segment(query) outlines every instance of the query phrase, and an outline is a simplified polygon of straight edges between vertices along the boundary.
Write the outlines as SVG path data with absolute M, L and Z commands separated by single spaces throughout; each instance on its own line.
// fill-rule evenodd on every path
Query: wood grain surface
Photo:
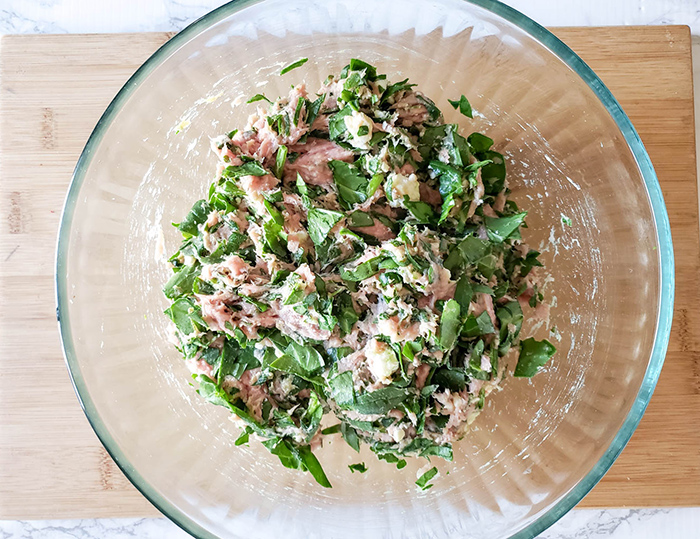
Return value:
M 152 516 L 159 513 L 130 485 L 98 442 L 78 404 L 62 357 L 56 324 L 53 276 L 55 240 L 63 201 L 76 160 L 97 119 L 126 79 L 169 35 L 161 33 L 123 35 L 4 36 L 0 42 L 0 362 L 0 519 L 23 519 Z M 700 310 L 698 215 L 690 33 L 687 27 L 557 28 L 555 32 L 588 62 L 617 97 L 641 135 L 657 171 L 670 215 L 676 258 L 676 308 L 669 353 L 654 396 L 636 433 L 608 474 L 581 503 L 584 507 L 663 506 L 700 505 Z

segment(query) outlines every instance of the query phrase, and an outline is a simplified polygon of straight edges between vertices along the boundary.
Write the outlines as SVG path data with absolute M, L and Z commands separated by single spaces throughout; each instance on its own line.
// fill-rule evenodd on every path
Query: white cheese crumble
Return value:
M 406 130 L 396 127 L 389 122 L 384 121 L 382 124 L 382 130 L 386 132 L 393 137 L 397 141 L 409 149 L 417 149 L 416 145 L 407 134 Z M 396 118 L 398 118 L 398 114 L 396 113 Z
M 368 367 L 372 375 L 376 380 L 384 383 L 388 383 L 392 374 L 399 368 L 399 364 L 394 352 L 389 345 L 373 338 L 368 344 L 365 350 L 365 354 Z
M 283 378 L 280 382 L 280 388 L 282 392 L 286 395 L 289 395 L 294 389 L 293 378 L 294 377 L 291 376 Z
M 379 172 L 389 172 L 392 168 L 389 162 L 390 156 L 389 157 L 388 145 L 384 145 L 381 149 L 377 155 L 376 163 L 379 169 Z
M 382 335 L 386 336 L 390 338 L 392 342 L 397 342 L 400 340 L 397 332 L 398 330 L 398 325 L 396 322 L 389 319 L 380 319 L 377 323 L 377 331 Z M 390 295 L 385 293 L 388 297 Z
M 405 175 L 398 173 L 392 173 L 388 176 L 386 193 L 388 193 L 390 200 L 389 202 L 392 207 L 401 207 L 404 200 L 404 196 L 408 196 L 410 201 L 420 201 L 420 185 L 416 174 Z
M 356 148 L 365 149 L 369 149 L 372 136 L 373 124 L 372 120 L 364 113 L 358 111 L 354 111 L 349 115 L 344 117 L 344 122 L 350 137 L 348 142 Z M 359 134 L 359 132 L 363 126 L 366 128 L 364 134 Z
M 400 426 L 392 425 L 387 428 L 387 432 L 397 444 L 404 439 L 406 434 L 404 429 Z

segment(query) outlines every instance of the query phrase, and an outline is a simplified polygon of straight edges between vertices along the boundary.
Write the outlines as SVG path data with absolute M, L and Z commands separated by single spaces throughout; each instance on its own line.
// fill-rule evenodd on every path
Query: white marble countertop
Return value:
M 177 31 L 225 2 L 221 0 L 129 0 L 120 2 L 93 0 L 0 0 L 0 34 Z M 690 25 L 694 38 L 693 54 L 697 60 L 700 49 L 700 0 L 507 0 L 506 3 L 545 25 L 566 26 L 672 24 Z M 656 539 L 661 538 L 688 539 L 700 537 L 700 508 L 676 508 L 672 509 L 611 509 L 601 510 L 575 509 L 541 535 L 540 539 Z M 0 539 L 123 539 L 136 537 L 141 539 L 182 538 L 190 537 L 165 518 L 143 519 L 104 519 L 36 521 L 0 521 Z M 696 89 L 700 86 L 696 70 Z

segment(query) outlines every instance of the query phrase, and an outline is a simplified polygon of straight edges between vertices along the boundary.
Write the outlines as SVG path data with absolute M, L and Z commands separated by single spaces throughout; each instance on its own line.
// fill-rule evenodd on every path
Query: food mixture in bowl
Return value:
M 514 376 L 531 377 L 556 351 L 547 340 L 518 339 L 524 316 L 549 317 L 541 289 L 539 253 L 522 242 L 520 230 L 527 215 L 510 199 L 503 156 L 491 149 L 493 141 L 481 133 L 460 136 L 457 124 L 446 124 L 438 107 L 406 80 L 391 84 L 373 66 L 353 58 L 338 76 L 331 76 L 314 96 L 300 83 L 288 95 L 272 102 L 260 94 L 249 99 L 260 106 L 244 126 L 212 141 L 221 164 L 206 199 L 197 201 L 178 226 L 185 240 L 170 260 L 174 273 L 163 290 L 172 303 L 166 311 L 173 323 L 172 339 L 191 368 L 201 396 L 230 410 L 243 431 L 236 444 L 246 443 L 252 434 L 286 466 L 309 471 L 322 486 L 331 486 L 313 452 L 327 436 L 341 435 L 356 451 L 365 442 L 378 457 L 403 467 L 407 456 L 452 458 L 452 443 L 462 438 L 506 373 L 506 357 L 512 349 L 519 353 Z M 463 96 L 449 104 L 470 119 L 473 115 L 469 101 Z M 434 468 L 417 482 L 425 488 Z M 307 61 L 303 59 L 282 70 L 282 75 Z M 364 472 L 364 464 L 350 467 Z

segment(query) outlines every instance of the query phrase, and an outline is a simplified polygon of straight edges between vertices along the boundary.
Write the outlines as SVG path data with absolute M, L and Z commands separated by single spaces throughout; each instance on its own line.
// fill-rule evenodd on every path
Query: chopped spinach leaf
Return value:
M 280 145 L 276 154 L 276 158 L 274 171 L 274 175 L 278 178 L 282 178 L 284 170 L 285 163 L 287 158 L 288 150 L 287 146 L 283 145 Z
M 468 275 L 462 275 L 459 279 L 456 286 L 454 299 L 459 303 L 462 316 L 466 316 L 473 296 L 473 290 Z
M 299 67 L 306 63 L 308 60 L 308 58 L 302 58 L 290 64 L 285 67 L 280 71 L 280 75 L 283 75 L 294 69 Z
M 341 431 L 341 425 L 339 422 L 338 424 L 322 429 L 321 433 L 324 435 L 328 435 L 340 433 Z
M 415 483 L 421 490 L 427 490 L 434 485 L 428 483 L 439 473 L 436 467 L 432 467 L 432 468 L 421 475 Z
M 395 94 L 402 91 L 409 90 L 417 85 L 408 83 L 408 77 L 402 81 L 389 85 L 382 94 L 381 101 L 384 102 L 386 101 Z
M 258 161 L 249 161 L 238 166 L 231 165 L 225 168 L 223 172 L 223 177 L 236 178 L 249 175 L 254 176 L 263 176 L 268 173 Z
M 194 305 L 188 298 L 177 298 L 169 308 L 165 310 L 165 314 L 173 321 L 179 332 L 183 335 L 189 335 L 200 329 L 208 327 L 201 317 L 201 311 L 199 307 Z
M 203 224 L 207 219 L 212 210 L 211 206 L 204 200 L 199 200 L 194 205 L 183 221 L 176 226 L 183 234 L 186 237 L 196 236 L 199 232 L 198 225 Z
M 442 115 L 441 111 L 439 109 L 432 100 L 421 94 L 416 94 L 416 99 L 425 105 L 429 116 L 429 120 L 432 122 L 439 120 Z
M 283 228 L 278 222 L 273 219 L 263 223 L 264 240 L 266 248 L 270 252 L 280 257 L 286 257 L 286 241 L 282 235 Z
M 440 387 L 456 392 L 463 391 L 466 387 L 467 380 L 463 371 L 450 369 L 446 367 L 444 367 L 435 371 L 432 380 L 433 383 Z
M 325 98 L 325 95 L 322 95 L 314 101 L 310 103 L 307 109 L 306 122 L 307 125 L 311 126 L 314 122 L 318 115 L 320 111 L 321 106 Z
M 263 100 L 266 101 L 271 104 L 272 102 L 266 97 L 262 94 L 257 94 L 252 97 L 246 102 L 248 104 L 256 102 Z
M 246 302 L 252 305 L 254 305 L 259 312 L 264 312 L 269 309 L 269 305 L 255 298 L 249 296 L 243 295 L 238 296 Z
M 444 350 L 448 350 L 453 347 L 459 333 L 460 319 L 460 313 L 461 311 L 460 304 L 456 301 L 452 299 L 445 303 L 440 322 L 440 345 Z
M 484 311 L 479 316 L 470 315 L 466 320 L 462 329 L 462 335 L 471 338 L 496 332 L 488 312 Z
M 347 226 L 356 228 L 361 227 L 365 227 L 374 225 L 374 220 L 368 213 L 361 211 L 355 211 L 347 216 Z
M 485 216 L 484 219 L 484 224 L 486 228 L 489 239 L 495 243 L 501 243 L 513 234 L 522 224 L 528 212 L 523 212 L 511 216 L 496 218 Z
M 366 80 L 370 81 L 374 81 L 378 79 L 377 71 L 375 67 L 361 60 L 353 58 L 348 65 L 343 68 L 340 75 L 341 79 L 347 77 L 350 71 L 365 71 L 365 76 Z
M 332 397 L 338 406 L 342 408 L 347 408 L 353 406 L 355 402 L 355 397 L 352 372 L 348 371 L 344 371 L 343 373 L 337 375 L 333 378 L 329 380 L 329 385 Z
M 291 339 L 286 349 L 285 353 L 296 362 L 301 373 L 305 376 L 311 376 L 321 371 L 325 364 L 322 356 L 316 349 L 309 345 L 302 345 Z
M 352 408 L 359 413 L 364 414 L 384 414 L 400 405 L 408 396 L 407 389 L 392 386 L 388 386 L 370 392 L 366 392 L 358 395 Z
M 333 313 L 336 317 L 341 330 L 341 335 L 344 336 L 350 333 L 354 325 L 359 319 L 357 312 L 354 309 L 351 296 L 347 293 L 344 292 L 337 295 L 334 300 Z
M 338 190 L 339 200 L 345 209 L 351 209 L 354 204 L 360 203 L 365 201 L 367 197 L 368 179 L 354 166 L 342 161 L 335 160 L 331 160 L 328 164 L 332 171 L 335 184 Z
M 254 96 L 249 99 L 246 103 L 254 103 L 257 101 L 266 101 L 272 105 L 272 101 L 271 101 L 266 97 L 262 94 L 255 94 Z
M 360 448 L 360 439 L 355 429 L 351 426 L 346 423 L 341 423 L 341 434 L 343 438 L 349 446 L 357 452 L 359 452 Z
M 488 151 L 492 146 L 494 141 L 490 138 L 480 133 L 476 132 L 468 136 L 467 140 L 472 149 L 474 153 L 480 153 Z
M 523 323 L 523 313 L 518 301 L 511 301 L 496 310 L 496 315 L 500 325 L 500 342 L 498 350 L 501 356 L 505 355 L 510 348 L 513 342 L 517 338 Z
M 307 215 L 309 236 L 316 245 L 320 244 L 325 241 L 330 231 L 344 216 L 344 214 L 336 211 L 314 208 L 309 210 Z
M 332 140 L 337 141 L 342 140 L 342 138 L 347 131 L 347 127 L 345 123 L 345 117 L 352 114 L 353 110 L 349 107 L 345 107 L 338 112 L 330 116 L 328 125 L 329 127 L 329 135 Z
M 476 262 L 484 256 L 490 250 L 490 245 L 488 241 L 472 236 L 468 236 L 453 248 L 445 261 L 444 265 L 454 276 L 461 268 Z
M 544 366 L 547 362 L 556 352 L 556 348 L 547 340 L 538 341 L 532 338 L 524 339 L 520 344 L 520 352 L 517 365 L 514 372 L 514 376 L 519 377 L 532 377 L 537 373 L 540 367 Z
M 376 257 L 363 262 L 353 268 L 349 268 L 346 266 L 340 267 L 340 274 L 341 278 L 347 281 L 361 281 L 375 275 L 380 269 L 380 264 L 387 259 L 383 257 Z
M 465 96 L 462 94 L 459 100 L 448 100 L 449 102 L 455 110 L 459 109 L 460 113 L 470 118 L 473 118 L 472 108 L 469 102 Z
M 418 222 L 422 224 L 433 224 L 437 221 L 438 217 L 433 208 L 427 203 L 420 201 L 404 201 L 404 205 Z
M 238 446 L 248 443 L 249 439 L 249 435 L 250 433 L 246 428 L 239 436 L 235 441 L 233 445 Z
M 167 282 L 163 289 L 164 293 L 170 300 L 182 295 L 187 295 L 192 293 L 195 280 L 198 276 L 201 268 L 194 266 L 183 266 L 179 268 Z
M 506 168 L 503 156 L 497 152 L 491 150 L 477 153 L 477 158 L 483 161 L 489 161 L 489 164 L 485 165 L 481 170 L 481 176 L 485 189 L 485 195 L 495 196 L 503 190 L 505 185 Z
M 364 462 L 361 463 L 353 464 L 352 464 L 348 466 L 348 467 L 353 474 L 356 471 L 360 473 L 364 473 L 368 470 Z

